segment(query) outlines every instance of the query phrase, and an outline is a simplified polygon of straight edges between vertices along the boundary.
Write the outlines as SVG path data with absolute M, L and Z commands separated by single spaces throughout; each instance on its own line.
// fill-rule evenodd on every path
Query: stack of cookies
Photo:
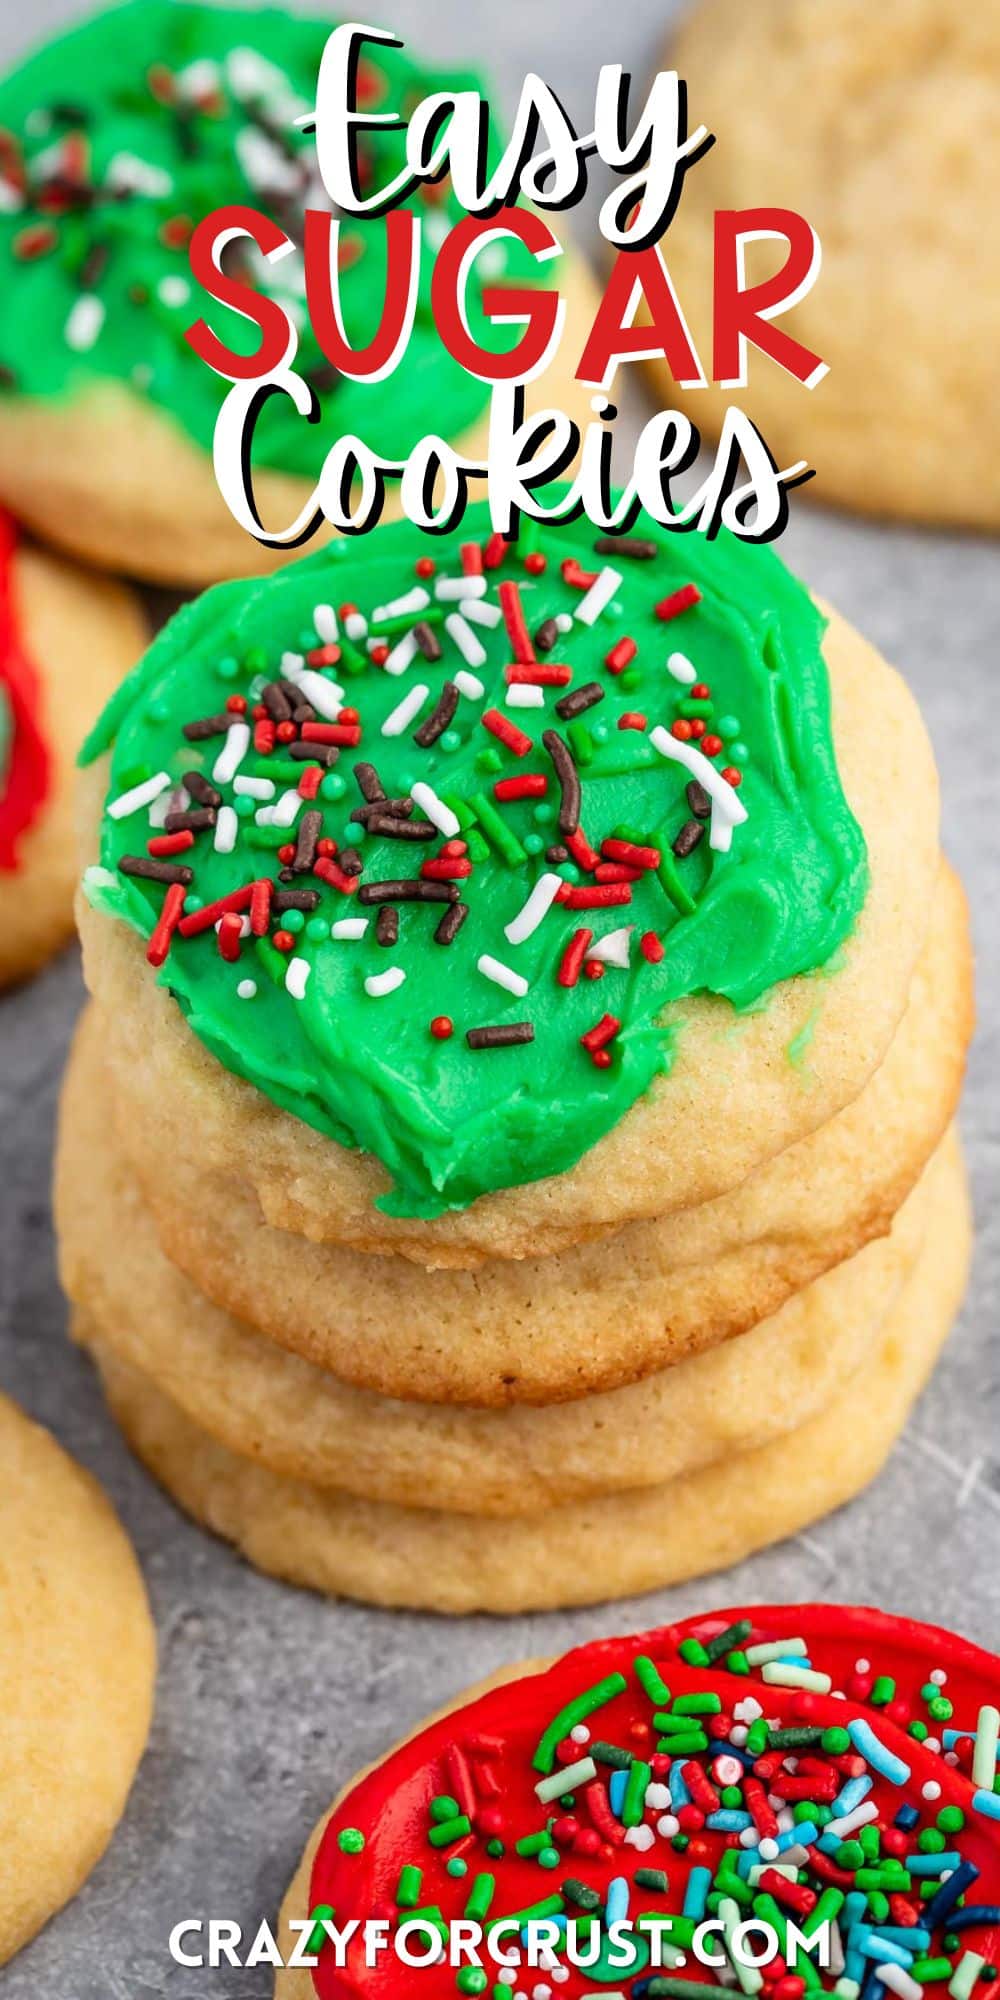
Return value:
M 970 1230 L 961 1160 L 951 1128 L 970 1025 L 970 962 L 964 898 L 939 853 L 936 772 L 919 716 L 903 683 L 855 632 L 818 608 L 770 550 L 636 525 L 602 538 L 584 521 L 504 542 L 475 508 L 461 534 L 429 541 L 404 523 L 204 597 L 178 614 L 110 705 L 84 752 L 81 923 L 92 1006 L 79 1031 L 64 1095 L 56 1186 L 63 1280 L 114 1411 L 135 1449 L 183 1507 L 273 1575 L 380 1603 L 497 1612 L 623 1596 L 734 1562 L 851 1497 L 882 1464 L 948 1330 L 964 1283 Z

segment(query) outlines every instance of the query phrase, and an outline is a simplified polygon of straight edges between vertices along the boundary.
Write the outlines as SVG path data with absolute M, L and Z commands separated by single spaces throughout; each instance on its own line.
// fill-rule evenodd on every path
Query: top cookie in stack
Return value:
M 130 1436 L 184 1502 L 280 1572 L 397 1601 L 508 1607 L 560 1595 L 524 1518 L 549 1495 L 546 1535 L 569 1530 L 589 1493 L 590 1596 L 667 1577 L 657 1520 L 697 1476 L 699 1523 L 724 1519 L 730 1474 L 754 1497 L 741 1543 L 701 1535 L 701 1557 L 720 1560 L 823 1510 L 870 1476 L 929 1366 L 961 1291 L 967 1233 L 958 1156 L 942 1140 L 956 1100 L 970 1016 L 967 930 L 961 891 L 939 862 L 935 764 L 910 694 L 862 639 L 818 607 L 769 550 L 669 534 L 642 519 L 616 538 L 576 521 L 508 546 L 477 509 L 463 540 L 388 526 L 360 545 L 338 544 L 263 581 L 217 589 L 178 615 L 107 709 L 85 752 L 82 934 L 96 1008 L 65 1104 L 60 1205 L 66 1283 Z M 888 1371 L 877 1420 L 844 1404 L 866 1356 Z M 619 1517 L 643 1487 L 639 1565 L 618 1562 Z M 799 1353 L 763 1409 L 740 1373 Z M 796 1484 L 756 1461 L 792 1433 L 806 1475 Z M 507 1516 L 491 1581 L 476 1516 Z M 357 1564 L 376 1540 L 397 1551 L 391 1579 Z M 549 1464 L 540 1425 L 565 1401 Z M 670 1452 L 656 1448 L 658 1412 L 672 1419 Z M 109 1084 L 115 1134 L 93 1115 Z M 128 1304 L 149 1288 L 141 1335 Z M 185 1327 L 189 1359 L 173 1351 L 170 1326 Z

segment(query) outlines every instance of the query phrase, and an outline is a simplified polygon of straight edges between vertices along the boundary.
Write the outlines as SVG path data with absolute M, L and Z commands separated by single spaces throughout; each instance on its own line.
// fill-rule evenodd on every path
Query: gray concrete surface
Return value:
M 799 496 L 782 552 L 814 588 L 830 598 L 904 669 L 924 707 L 942 766 L 947 847 L 970 889 L 978 933 L 980 1022 L 962 1118 L 976 1188 L 979 1240 L 971 1294 L 944 1361 L 882 1477 L 864 1498 L 814 1530 L 711 1582 L 608 1608 L 511 1620 L 443 1621 L 320 1602 L 262 1580 L 182 1519 L 131 1460 L 104 1411 L 89 1366 L 64 1343 L 65 1313 L 55 1278 L 48 1191 L 53 1116 L 60 1069 L 83 989 L 73 954 L 0 1005 L 0 1382 L 106 1482 L 141 1553 L 160 1631 L 161 1674 L 154 1736 L 119 1837 L 82 1896 L 0 1978 L 3 2000 L 152 2000 L 152 1996 L 260 2000 L 272 1990 L 268 1971 L 183 1971 L 169 1961 L 166 1936 L 180 1916 L 207 1913 L 236 1918 L 249 1930 L 275 1911 L 313 1821 L 349 1774 L 450 1693 L 512 1657 L 560 1649 L 578 1638 L 653 1623 L 710 1602 L 830 1596 L 938 1620 L 1000 1647 L 1000 1450 L 997 1443 L 998 1373 L 993 1342 L 1000 1285 L 1000 1224 L 997 1213 L 1000 1101 L 997 931 L 1000 881 L 996 812 L 1000 646 L 1000 556 L 995 542 L 870 526 L 808 507 Z M 594 0 L 508 0 L 498 9 L 476 0 L 386 0 L 376 14 L 441 52 L 491 63 L 508 98 L 530 62 L 583 110 L 597 63 L 622 59 L 644 73 L 670 12 L 655 0 L 634 0 L 614 11 Z M 36 0 L 32 12 L 1 0 L 0 64 L 33 34 L 74 14 L 70 0 Z

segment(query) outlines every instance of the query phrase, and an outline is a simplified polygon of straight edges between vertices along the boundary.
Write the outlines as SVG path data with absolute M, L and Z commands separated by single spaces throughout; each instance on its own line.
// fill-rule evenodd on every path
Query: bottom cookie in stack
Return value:
M 799 1529 L 851 1496 L 879 1470 L 936 1356 L 962 1293 L 970 1229 L 963 1171 L 954 1135 L 946 1137 L 889 1232 L 814 1282 L 747 1333 L 620 1389 L 551 1407 L 487 1410 L 398 1401 L 352 1387 L 282 1349 L 207 1300 L 160 1250 L 153 1221 L 116 1151 L 105 1112 L 99 1016 L 91 1015 L 82 1029 L 64 1096 L 57 1198 L 64 1284 L 75 1306 L 74 1332 L 94 1352 L 110 1403 L 136 1451 L 189 1513 L 237 1545 L 258 1567 L 304 1585 L 378 1602 L 451 1611 L 511 1611 L 632 1594 L 740 1560 L 752 1550 Z

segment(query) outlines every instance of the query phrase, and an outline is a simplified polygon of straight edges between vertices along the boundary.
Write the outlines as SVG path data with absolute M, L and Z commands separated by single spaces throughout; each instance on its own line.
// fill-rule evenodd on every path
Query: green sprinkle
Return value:
M 705 1648 L 709 1663 L 714 1663 L 724 1654 L 742 1645 L 749 1636 L 752 1630 L 751 1620 L 745 1619 L 733 1623 L 710 1640 Z
M 652 1703 L 665 1705 L 671 1701 L 671 1691 L 662 1678 L 653 1661 L 647 1655 L 637 1655 L 633 1662 L 633 1669 L 644 1693 Z
M 520 866 L 527 858 L 524 848 L 485 794 L 480 792 L 473 795 L 470 801 L 481 830 L 491 845 L 511 867 Z
M 338 1836 L 338 1846 L 341 1852 L 351 1855 L 358 1855 L 365 1849 L 365 1837 L 362 1831 L 357 1828 L 350 1827 L 342 1830 Z
M 629 1770 L 622 1807 L 622 1822 L 626 1828 L 637 1826 L 642 1822 L 646 1791 L 652 1777 L 651 1766 L 647 1763 L 635 1758 Z
M 648 1890 L 663 1894 L 667 1892 L 669 1886 L 668 1877 L 665 1871 L 653 1868 L 642 1867 L 637 1869 L 634 1876 L 636 1886 Z
M 447 1795 L 439 1795 L 432 1799 L 430 1806 L 430 1817 L 437 1823 L 442 1823 L 455 1818 L 460 1815 L 460 1807 L 458 1801 Z
M 429 1843 L 435 1847 L 444 1847 L 472 1832 L 471 1823 L 466 1815 L 460 1814 L 452 1818 L 432 1826 L 428 1834 Z
M 489 1982 L 486 1972 L 479 1966 L 468 1965 L 461 1968 L 456 1975 L 456 1986 L 459 1992 L 469 1995 L 478 1995 L 484 1992 Z
M 468 1873 L 468 1864 L 462 1857 L 457 1855 L 449 1858 L 446 1864 L 446 1871 L 452 1878 L 462 1878 Z
M 415 1865 L 407 1864 L 402 1867 L 396 1893 L 397 1906 L 406 1909 L 415 1907 L 419 1900 L 422 1883 L 422 1870 Z
M 467 1900 L 464 1913 L 467 1918 L 482 1923 L 488 1913 L 495 1890 L 495 1876 L 487 1872 L 477 1874 Z
M 554 1768 L 556 1752 L 559 1743 L 590 1715 L 627 1690 L 627 1681 L 623 1675 L 616 1672 L 602 1679 L 565 1706 L 553 1719 L 541 1738 L 532 1761 L 534 1770 L 548 1776 Z
M 313 1926 L 306 1943 L 305 1952 L 310 1957 L 318 1956 L 323 1947 L 329 1940 L 323 1924 L 327 1921 L 332 1921 L 334 1917 L 334 1909 L 332 1905 L 320 1904 L 315 1907 L 310 1914 L 310 1920 Z

